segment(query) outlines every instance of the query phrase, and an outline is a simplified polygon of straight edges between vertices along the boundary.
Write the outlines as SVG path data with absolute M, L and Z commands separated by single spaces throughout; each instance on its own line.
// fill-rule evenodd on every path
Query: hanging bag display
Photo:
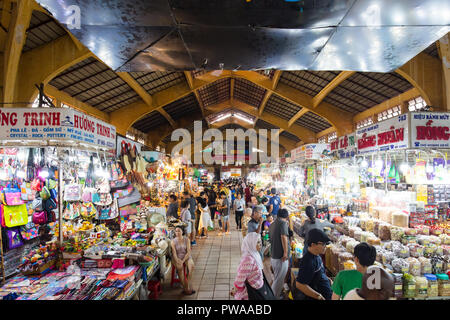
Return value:
M 83 190 L 82 197 L 82 201 L 85 202 L 92 202 L 92 195 L 97 192 L 95 188 L 85 187 Z
M 119 198 L 118 200 L 118 204 L 119 208 L 120 208 L 127 205 L 138 202 L 141 200 L 141 195 L 138 189 L 134 188 L 132 192 L 128 195 L 122 198 Z
M 67 220 L 73 220 L 79 217 L 80 215 L 81 208 L 81 204 L 77 203 L 67 202 L 67 204 L 64 210 L 63 214 L 63 218 Z
M 44 207 L 45 211 L 49 212 L 53 210 L 57 209 L 57 205 L 55 201 L 51 198 L 49 199 L 47 199 L 44 203 Z
M 31 183 L 29 182 L 23 182 L 21 185 L 20 189 L 21 191 L 21 199 L 24 201 L 33 201 L 35 198 L 35 192 L 31 187 Z
M 31 183 L 31 189 L 35 191 L 41 191 L 43 186 L 43 181 L 38 178 L 35 178 Z
M 97 211 L 93 203 L 84 203 L 81 205 L 80 214 L 83 219 L 91 219 L 95 217 L 97 213 Z
M 16 206 L 24 204 L 24 202 L 21 197 L 21 190 L 15 186 L 11 187 L 10 183 L 7 188 L 4 188 L 2 192 L 4 204 L 8 205 L 9 206 Z
M 42 199 L 43 198 L 38 197 L 34 199 L 32 203 L 32 209 L 36 211 L 44 211 L 44 203 Z
M 98 193 L 109 193 L 111 189 L 110 190 L 110 185 L 108 180 L 105 178 L 98 178 L 96 182 L 96 188 L 98 191 Z
M 125 176 L 123 179 L 119 180 L 115 180 L 110 182 L 110 186 L 111 190 L 115 190 L 122 189 L 126 188 L 130 186 L 130 184 L 126 178 Z
M 50 199 L 51 198 L 51 194 L 49 189 L 48 189 L 45 185 L 39 193 L 40 197 L 44 200 Z
M 71 184 L 69 184 L 65 185 L 64 190 L 64 201 L 80 201 L 81 199 L 81 189 L 79 184 L 75 183 Z
M 35 213 L 34 211 L 32 218 L 32 222 L 37 225 L 47 224 L 47 213 L 44 211 L 36 211 Z
M 121 189 L 114 192 L 114 194 L 113 194 L 115 199 L 120 199 L 125 197 L 129 195 L 133 192 L 133 186 L 129 186 L 125 189 Z
M 39 236 L 38 227 L 35 226 L 34 223 L 31 222 L 24 226 L 21 226 L 20 228 L 20 232 L 23 239 L 28 241 L 36 238 Z
M 10 228 L 6 230 L 7 246 L 8 250 L 16 249 L 24 245 L 22 238 L 21 239 L 20 229 L 18 228 Z
M 95 196 L 92 201 L 95 205 L 102 206 L 107 206 L 111 205 L 113 201 L 110 193 L 96 193 Z
M 117 204 L 117 200 L 114 200 L 110 206 L 104 206 L 100 207 L 98 211 L 98 215 L 97 219 L 102 220 L 108 220 L 117 218 L 119 214 L 119 212 Z
M 17 206 L 12 206 L 2 205 L 2 214 L 4 221 L 4 225 L 9 228 L 25 225 L 28 223 L 28 212 L 25 204 Z

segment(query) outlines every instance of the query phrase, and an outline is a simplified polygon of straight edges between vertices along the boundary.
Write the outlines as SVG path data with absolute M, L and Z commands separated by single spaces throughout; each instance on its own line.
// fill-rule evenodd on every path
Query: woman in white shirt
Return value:
M 203 238 L 208 238 L 208 228 L 211 224 L 211 218 L 210 211 L 205 199 L 199 197 L 198 199 L 197 197 L 198 207 L 200 210 L 201 214 L 199 223 L 199 227 L 198 229 L 199 235 L 202 234 L 202 229 L 204 232 L 204 236 L 200 237 Z
M 245 201 L 242 197 L 242 195 L 241 193 L 237 193 L 236 198 L 234 202 L 235 218 L 236 220 L 237 230 L 242 230 L 242 221 L 243 213 L 245 209 Z

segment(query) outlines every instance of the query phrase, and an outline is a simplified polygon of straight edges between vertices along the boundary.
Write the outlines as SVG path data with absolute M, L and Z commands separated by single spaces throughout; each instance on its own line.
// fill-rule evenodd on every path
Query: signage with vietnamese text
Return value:
M 436 148 L 450 148 L 450 113 L 428 112 L 415 112 L 411 114 L 411 146 L 415 148 L 425 147 Z
M 375 152 L 409 148 L 408 132 L 409 114 L 404 114 L 378 123 L 356 131 L 356 140 L 358 150 L 358 154 L 365 154 Z
M 0 109 L 0 140 L 20 141 L 31 140 L 48 140 L 81 142 L 89 145 L 111 149 L 115 149 L 116 145 L 116 127 L 72 109 L 60 108 L 23 108 L 11 109 Z
M 348 158 L 353 157 L 356 153 L 357 152 L 356 148 L 356 144 L 355 133 L 353 133 L 337 138 L 336 141 L 330 143 L 330 147 L 331 153 L 336 153 L 341 159 L 344 158 Z

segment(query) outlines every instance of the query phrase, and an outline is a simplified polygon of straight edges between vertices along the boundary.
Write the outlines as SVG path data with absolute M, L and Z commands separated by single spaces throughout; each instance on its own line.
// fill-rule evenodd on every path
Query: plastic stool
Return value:
M 172 264 L 171 282 L 171 286 L 172 288 L 175 283 L 179 283 L 181 282 L 179 277 L 176 277 L 176 267 Z M 185 280 L 187 279 L 186 272 L 186 266 L 187 265 L 183 264 L 183 273 Z
M 151 299 L 158 299 L 160 294 L 162 293 L 162 290 L 161 285 L 159 280 L 154 280 L 156 281 L 149 281 L 148 284 L 148 290 L 152 293 L 149 293 L 148 298 Z

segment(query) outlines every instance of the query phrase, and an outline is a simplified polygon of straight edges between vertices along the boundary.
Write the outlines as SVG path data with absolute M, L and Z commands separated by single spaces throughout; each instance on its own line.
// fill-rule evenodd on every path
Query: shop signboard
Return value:
M 46 141 L 51 140 L 61 142 L 79 142 L 90 145 L 110 149 L 115 149 L 116 145 L 116 127 L 72 109 L 60 108 L 9 108 L 0 110 L 0 140 L 18 141 L 31 140 L 41 140 Z
M 409 148 L 408 132 L 409 114 L 404 114 L 378 123 L 356 131 L 356 137 L 358 152 L 358 154 L 366 154 L 375 152 Z
M 141 153 L 142 147 L 143 146 L 142 144 L 135 141 L 121 136 L 117 136 L 117 145 L 118 147 L 116 152 L 116 156 L 120 156 L 122 149 L 122 144 L 123 142 L 130 146 L 132 147 L 130 148 L 136 147 L 137 154 Z
M 441 148 L 445 149 L 450 148 L 450 113 L 428 112 L 415 112 L 411 114 L 411 147 L 416 148 L 428 147 L 431 148 Z
M 356 136 L 354 132 L 350 134 L 337 138 L 334 142 L 330 143 L 330 149 L 331 153 L 336 153 L 341 159 L 344 158 L 349 158 L 353 157 L 356 153 L 357 152 L 356 145 Z
M 328 144 L 307 144 L 295 149 L 291 151 L 291 157 L 295 160 L 317 160 L 323 158 L 324 154 L 329 153 L 330 151 L 330 145 Z M 294 150 L 295 152 L 295 159 L 294 156 Z

